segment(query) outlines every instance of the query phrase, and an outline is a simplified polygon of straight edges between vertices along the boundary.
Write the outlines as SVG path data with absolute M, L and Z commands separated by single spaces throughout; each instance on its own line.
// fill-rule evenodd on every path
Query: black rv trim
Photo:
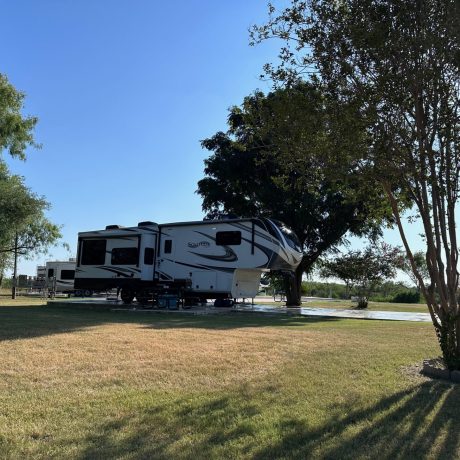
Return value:
M 254 221 L 252 221 L 251 234 L 251 255 L 254 255 L 255 237 L 255 225 Z
M 77 257 L 77 267 L 81 266 L 80 265 L 81 250 L 82 246 L 82 238 L 78 238 L 78 242 Z
M 157 270 L 157 260 L 160 256 L 161 235 L 162 231 L 161 227 L 159 227 L 158 232 L 156 238 L 157 236 L 156 246 L 156 250 L 154 256 L 154 262 L 153 275 L 153 279 L 155 279 L 155 277 Z

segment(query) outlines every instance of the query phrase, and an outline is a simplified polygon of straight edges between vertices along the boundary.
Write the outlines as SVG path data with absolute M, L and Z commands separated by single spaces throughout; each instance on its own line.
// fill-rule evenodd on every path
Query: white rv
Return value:
M 46 267 L 44 271 L 45 277 L 45 285 L 49 292 L 58 293 L 70 293 L 74 292 L 74 287 L 75 269 L 76 263 L 75 259 L 71 259 L 68 261 L 50 261 L 46 262 Z M 37 275 L 39 275 L 38 270 L 44 267 L 37 267 Z
M 176 294 L 183 298 L 191 297 L 205 299 L 254 297 L 258 291 L 261 274 L 265 271 L 294 271 L 302 259 L 301 247 L 295 233 L 280 222 L 264 218 L 249 218 L 245 219 L 212 220 L 161 224 L 150 222 L 140 222 L 137 227 L 107 226 L 105 230 L 79 233 L 77 263 L 75 277 L 75 290 L 92 290 L 121 289 L 121 298 L 127 304 L 135 298 L 143 304 L 161 294 Z

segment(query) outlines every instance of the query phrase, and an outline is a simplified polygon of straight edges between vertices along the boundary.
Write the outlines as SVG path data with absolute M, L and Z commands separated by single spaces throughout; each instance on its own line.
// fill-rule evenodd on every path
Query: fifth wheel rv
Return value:
M 262 273 L 269 271 L 293 272 L 299 264 L 302 256 L 300 244 L 294 232 L 281 222 L 265 218 L 248 218 L 244 219 L 213 220 L 159 224 L 151 222 L 141 222 L 135 227 L 108 226 L 103 230 L 79 233 L 77 261 L 75 276 L 75 290 L 95 290 L 120 289 L 123 302 L 130 303 L 136 297 L 141 304 L 165 294 L 174 294 L 182 298 L 216 299 L 231 298 L 251 298 L 257 294 Z

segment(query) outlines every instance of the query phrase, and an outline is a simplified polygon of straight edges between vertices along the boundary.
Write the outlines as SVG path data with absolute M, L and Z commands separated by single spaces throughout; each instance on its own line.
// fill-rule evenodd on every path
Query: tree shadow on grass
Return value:
M 306 458 L 314 456 L 318 451 L 320 458 L 338 458 L 345 459 L 368 458 L 390 459 L 423 458 L 458 458 L 460 451 L 460 420 L 458 416 L 460 408 L 460 386 L 436 380 L 426 382 L 414 388 L 396 393 L 365 409 L 356 410 L 352 407 L 343 406 L 319 429 L 310 429 L 305 422 L 290 419 L 281 424 L 279 430 L 281 440 L 273 445 L 260 450 L 254 458 L 260 459 L 285 457 L 294 458 Z
M 460 429 L 459 410 L 460 386 L 436 381 L 429 381 L 410 389 L 393 394 L 369 407 L 356 409 L 352 404 L 339 406 L 321 427 L 310 427 L 306 419 L 288 418 L 284 415 L 271 412 L 269 401 L 264 407 L 254 405 L 250 394 L 227 394 L 205 399 L 177 399 L 165 405 L 153 402 L 150 406 L 129 416 L 95 427 L 91 436 L 81 442 L 83 449 L 78 457 L 82 459 L 99 458 L 233 458 L 246 457 L 259 459 L 290 458 L 338 458 L 345 459 L 368 458 L 398 459 L 415 458 L 458 458 Z
M 243 313 L 233 314 L 205 315 L 201 316 L 175 313 L 167 314 L 160 314 L 148 312 L 123 312 L 90 309 L 86 310 L 69 307 L 52 307 L 31 305 L 29 306 L 9 306 L 0 308 L 0 341 L 25 339 L 83 330 L 87 328 L 105 324 L 138 324 L 142 327 L 151 328 L 190 328 L 219 329 L 223 330 L 246 327 L 292 327 L 320 323 L 341 321 L 337 318 L 312 318 L 278 315 L 268 315 L 252 313 L 247 315 Z
M 263 419 L 265 409 L 254 406 L 249 396 L 217 396 L 209 400 L 178 400 L 162 406 L 153 404 L 152 407 L 94 428 L 92 435 L 83 441 L 83 449 L 77 457 L 82 459 L 101 458 L 222 458 L 252 457 L 257 459 L 278 458 L 338 458 L 345 459 L 368 458 L 458 458 L 459 450 L 460 422 L 458 418 L 460 388 L 440 382 L 426 382 L 417 387 L 394 394 L 365 409 L 342 406 L 320 428 L 310 428 L 306 422 L 294 418 L 275 420 L 278 432 L 272 444 L 264 431 Z
M 260 413 L 247 397 L 223 395 L 207 399 L 200 398 L 196 399 L 181 398 L 160 406 L 155 403 L 147 409 L 94 428 L 93 433 L 81 443 L 78 439 L 77 443 L 84 446 L 77 457 L 81 459 L 94 459 L 131 458 L 136 459 L 207 458 L 222 458 L 228 443 L 245 444 L 253 444 L 255 429 L 252 422 Z

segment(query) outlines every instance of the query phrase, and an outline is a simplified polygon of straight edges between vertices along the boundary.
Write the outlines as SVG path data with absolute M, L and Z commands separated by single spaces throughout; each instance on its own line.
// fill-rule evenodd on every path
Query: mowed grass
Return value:
M 179 458 L 458 458 L 460 454 L 460 386 L 418 376 L 414 366 L 424 358 L 438 356 L 438 348 L 432 326 L 421 323 L 324 319 L 234 314 L 210 316 L 124 312 L 61 310 L 44 306 L 39 302 L 1 300 L 0 305 L 0 458 L 99 458 L 104 459 Z

